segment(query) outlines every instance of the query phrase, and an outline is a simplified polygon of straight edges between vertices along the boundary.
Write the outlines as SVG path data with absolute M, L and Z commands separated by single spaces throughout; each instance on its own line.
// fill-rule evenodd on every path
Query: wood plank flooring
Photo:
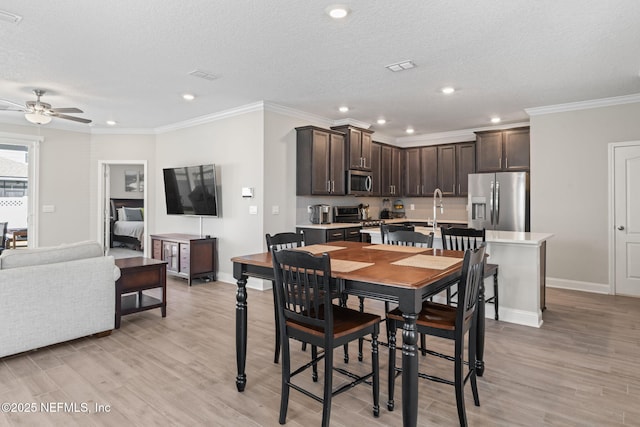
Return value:
M 167 318 L 161 318 L 159 309 L 122 317 L 122 328 L 103 338 L 85 338 L 0 360 L 0 402 L 37 404 L 36 413 L 0 413 L 0 426 L 170 426 L 278 426 L 280 367 L 272 362 L 274 337 L 272 292 L 249 291 L 248 386 L 243 394 L 235 390 L 235 285 L 218 282 L 198 283 L 189 288 L 184 281 L 168 277 L 168 299 Z M 486 374 L 479 379 L 480 407 L 474 407 L 469 386 L 466 390 L 467 413 L 470 426 L 612 426 L 640 424 L 640 299 L 549 289 L 543 328 L 537 329 L 487 319 L 485 362 Z M 335 398 L 331 416 L 332 426 L 401 426 L 401 379 L 397 379 L 396 411 L 386 410 L 388 350 L 381 346 L 381 415 L 376 420 L 371 413 L 371 390 L 361 385 Z M 453 387 L 420 380 L 420 426 L 456 426 L 457 420 Z M 287 423 L 291 427 L 321 424 L 321 405 L 292 390 Z M 449 362 L 421 357 L 421 371 L 452 372 Z M 352 345 L 349 369 L 367 369 L 371 361 L 368 353 L 360 364 Z M 53 412 L 43 413 L 39 406 L 42 402 L 76 404 Z M 428 346 L 447 351 L 451 343 L 430 338 Z M 367 300 L 366 310 L 383 313 L 383 304 Z M 310 357 L 293 344 L 294 360 L 303 361 Z M 110 411 L 95 412 L 96 404 Z M 306 385 L 321 388 L 305 377 Z M 334 386 L 342 381 L 336 373 Z

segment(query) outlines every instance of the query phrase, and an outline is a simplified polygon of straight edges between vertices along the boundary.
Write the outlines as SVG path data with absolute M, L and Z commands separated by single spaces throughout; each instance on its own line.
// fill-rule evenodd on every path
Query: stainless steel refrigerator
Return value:
M 528 172 L 499 172 L 497 173 L 481 173 L 468 175 L 468 219 L 469 227 L 480 229 L 510 231 L 530 231 L 530 211 L 529 176 Z

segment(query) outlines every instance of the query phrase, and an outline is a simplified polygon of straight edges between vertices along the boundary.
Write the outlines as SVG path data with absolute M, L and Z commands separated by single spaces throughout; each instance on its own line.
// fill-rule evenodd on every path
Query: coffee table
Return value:
M 121 276 L 116 282 L 116 297 L 115 328 L 119 329 L 121 316 L 156 308 L 160 308 L 162 317 L 166 317 L 166 261 L 157 260 L 143 257 L 115 259 L 115 263 L 121 271 Z M 161 288 L 161 299 L 144 293 L 142 291 Z

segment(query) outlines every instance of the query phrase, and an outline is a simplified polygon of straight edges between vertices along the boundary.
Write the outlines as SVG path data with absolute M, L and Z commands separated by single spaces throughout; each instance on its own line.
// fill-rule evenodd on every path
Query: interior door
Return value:
M 615 289 L 616 294 L 640 296 L 640 142 L 638 145 L 620 146 L 614 148 L 614 213 Z

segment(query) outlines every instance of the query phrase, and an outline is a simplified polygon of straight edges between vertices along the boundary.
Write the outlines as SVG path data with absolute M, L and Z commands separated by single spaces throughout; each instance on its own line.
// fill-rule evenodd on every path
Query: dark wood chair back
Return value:
M 320 331 L 328 331 L 332 336 L 333 330 L 333 319 L 332 298 L 337 298 L 339 294 L 336 289 L 331 288 L 330 256 L 326 253 L 316 256 L 308 252 L 288 249 L 278 250 L 271 248 L 275 276 L 276 292 L 276 300 L 279 311 L 281 332 L 284 332 L 284 325 L 289 320 L 300 324 L 304 324 Z
M 266 240 L 267 248 L 270 252 L 273 246 L 278 250 L 285 249 L 289 249 L 299 247 L 301 247 L 303 242 L 303 234 L 299 233 L 289 232 L 285 232 L 272 235 L 266 233 Z
M 381 243 L 384 244 L 387 242 L 387 237 L 389 232 L 402 231 L 414 231 L 415 229 L 414 225 L 402 224 L 380 224 L 381 236 Z
M 414 231 L 398 230 L 400 231 L 389 232 L 387 236 L 387 243 L 393 245 L 412 246 L 429 248 L 433 248 L 433 231 L 427 235 Z
M 445 227 L 441 227 L 441 232 L 443 247 L 446 250 L 456 250 L 463 251 L 469 249 L 475 249 L 479 247 L 481 243 L 485 243 L 485 229 L 461 228 Z
M 477 249 L 467 249 L 465 252 L 460 282 L 458 284 L 458 305 L 456 315 L 456 328 L 462 328 L 463 334 L 468 328 L 472 319 L 478 303 L 479 295 L 480 285 L 484 277 L 485 249 L 485 243 L 480 243 Z

